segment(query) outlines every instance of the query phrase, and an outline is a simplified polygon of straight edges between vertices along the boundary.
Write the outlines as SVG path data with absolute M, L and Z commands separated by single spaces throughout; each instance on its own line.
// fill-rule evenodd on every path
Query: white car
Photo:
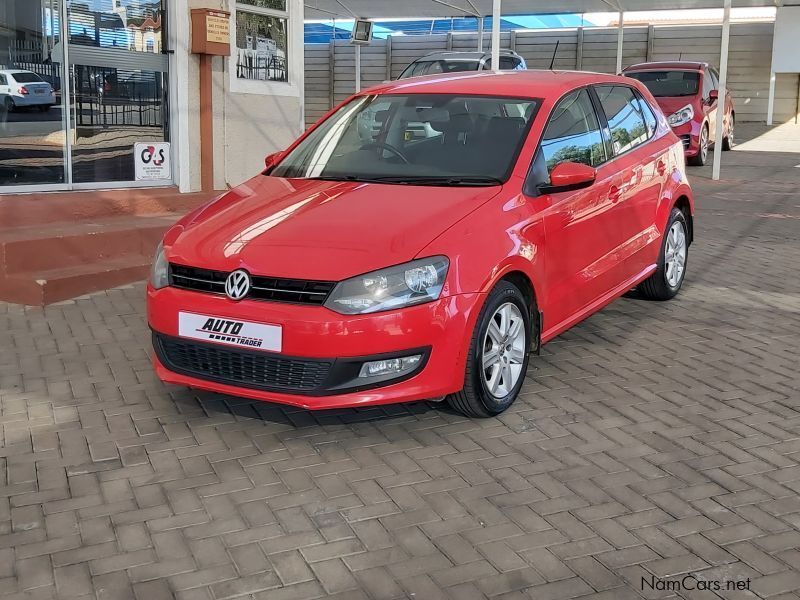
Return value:
M 21 70 L 0 70 L 0 100 L 6 111 L 10 112 L 18 108 L 27 107 L 37 107 L 43 112 L 49 110 L 56 102 L 56 95 L 51 84 L 45 81 L 37 74 L 31 71 Z

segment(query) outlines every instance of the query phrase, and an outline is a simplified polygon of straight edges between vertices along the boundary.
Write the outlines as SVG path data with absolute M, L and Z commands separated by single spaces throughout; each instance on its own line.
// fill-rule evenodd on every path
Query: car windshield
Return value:
M 638 80 L 645 84 L 645 85 L 654 97 L 669 97 L 692 96 L 698 93 L 700 77 L 697 71 L 666 70 L 664 71 L 652 71 L 630 72 L 624 74 L 627 76 Z
M 497 185 L 507 179 L 541 102 L 535 99 L 440 94 L 387 94 L 356 97 L 342 107 L 313 131 L 280 162 L 270 174 L 281 177 L 314 178 L 421 185 Z
M 17 83 L 34 83 L 43 81 L 38 75 L 32 72 L 17 72 L 12 74 L 14 79 Z
M 431 74 L 470 71 L 478 70 L 479 66 L 479 60 L 475 59 L 449 59 L 447 60 L 423 60 L 414 62 L 405 69 L 401 75 L 400 79 L 411 77 Z

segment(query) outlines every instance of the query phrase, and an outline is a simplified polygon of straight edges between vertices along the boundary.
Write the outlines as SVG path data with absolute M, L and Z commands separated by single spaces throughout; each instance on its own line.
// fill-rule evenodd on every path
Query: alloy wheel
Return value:
M 503 398 L 511 392 L 521 377 L 527 343 L 527 334 L 523 317 L 521 311 L 514 303 L 506 302 L 499 307 L 492 316 L 483 341 L 482 364 L 482 372 L 486 388 L 490 394 L 496 398 Z
M 666 269 L 665 275 L 668 285 L 673 288 L 677 287 L 681 282 L 685 269 L 687 248 L 685 231 L 681 222 L 674 222 L 667 235 L 664 262 Z
M 701 134 L 699 142 L 700 146 L 699 150 L 701 154 L 702 158 L 702 162 L 705 163 L 707 159 L 709 147 L 708 133 L 708 129 L 705 127 L 701 130 Z

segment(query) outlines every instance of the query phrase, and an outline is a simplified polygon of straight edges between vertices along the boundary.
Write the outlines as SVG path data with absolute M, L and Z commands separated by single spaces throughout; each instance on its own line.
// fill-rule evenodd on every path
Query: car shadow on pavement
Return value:
M 363 422 L 376 423 L 393 423 L 442 416 L 449 420 L 455 417 L 464 418 L 444 402 L 422 401 L 358 408 L 310 410 L 266 401 L 254 400 L 199 390 L 184 389 L 171 395 L 180 413 L 196 412 L 198 408 L 210 417 L 217 415 L 231 415 L 238 421 L 250 421 L 284 425 L 294 428 L 347 425 Z

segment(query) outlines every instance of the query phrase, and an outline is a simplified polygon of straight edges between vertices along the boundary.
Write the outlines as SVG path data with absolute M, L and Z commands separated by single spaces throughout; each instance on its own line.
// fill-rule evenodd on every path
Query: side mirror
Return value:
M 719 94 L 718 90 L 711 90 L 709 93 L 709 103 L 712 103 L 718 99 L 719 95 Z
M 576 190 L 591 186 L 595 182 L 596 176 L 596 169 L 590 166 L 581 163 L 571 162 L 562 162 L 554 167 L 550 174 L 550 183 L 540 186 L 539 191 L 542 193 L 552 193 Z
M 270 154 L 266 156 L 264 161 L 265 165 L 265 170 L 270 171 L 274 167 L 275 167 L 280 160 L 284 156 L 284 151 L 279 151 Z

